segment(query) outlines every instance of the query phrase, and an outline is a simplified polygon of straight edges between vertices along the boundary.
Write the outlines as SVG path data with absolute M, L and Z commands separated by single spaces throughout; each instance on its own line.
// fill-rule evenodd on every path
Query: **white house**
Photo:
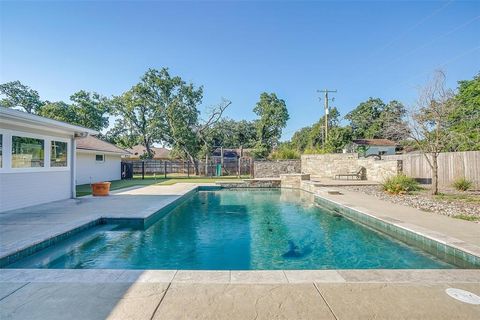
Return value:
M 59 200 L 75 197 L 75 152 L 76 148 L 75 137 L 99 134 L 97 131 L 30 114 L 16 110 L 0 107 L 0 212 L 39 204 Z
M 130 153 L 114 145 L 89 135 L 89 136 L 78 138 L 76 140 L 76 153 L 77 157 L 76 180 L 76 185 L 105 181 L 121 180 L 121 157 Z
M 396 142 L 386 139 L 356 139 L 349 145 L 344 149 L 344 153 L 349 152 L 358 152 L 360 153 L 359 149 L 362 148 L 364 149 L 364 156 L 373 155 L 395 155 L 398 145 Z

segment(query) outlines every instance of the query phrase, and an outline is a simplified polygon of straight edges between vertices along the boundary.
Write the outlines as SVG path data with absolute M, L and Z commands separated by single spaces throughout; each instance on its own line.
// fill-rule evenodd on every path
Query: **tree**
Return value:
M 312 127 L 310 133 L 310 141 L 309 148 L 316 149 L 325 148 L 325 116 L 322 116 Z M 328 117 L 328 125 L 329 131 L 339 126 L 340 120 L 340 114 L 337 108 L 333 107 L 330 111 Z
M 154 142 L 158 140 L 161 135 L 158 125 L 158 113 L 155 108 L 145 102 L 144 91 L 141 86 L 137 84 L 128 91 L 119 96 L 114 97 L 111 101 L 112 110 L 113 114 L 122 118 L 117 121 L 115 127 L 126 125 L 133 136 L 136 136 L 140 142 L 146 149 L 146 158 L 153 158 L 153 153 L 151 149 Z
M 222 146 L 228 148 L 237 148 L 242 146 L 245 148 L 251 148 L 255 146 L 256 142 L 256 130 L 255 123 L 250 121 L 243 120 L 237 121 L 230 119 L 222 119 L 212 128 L 211 133 L 211 140 L 212 145 L 218 146 Z
M 257 143 L 256 147 L 257 151 L 257 156 L 265 156 L 277 145 L 282 133 L 282 129 L 284 129 L 289 118 L 288 111 L 284 100 L 277 98 L 276 93 L 267 93 L 265 92 L 260 95 L 260 99 L 253 110 L 260 118 L 256 121 L 257 137 Z
M 175 153 L 189 160 L 193 163 L 196 175 L 198 172 L 198 156 L 203 146 L 209 143 L 207 137 L 211 128 L 220 120 L 225 109 L 230 105 L 230 101 L 225 101 L 211 109 L 208 119 L 202 122 L 198 108 L 203 98 L 203 87 L 196 87 L 191 83 L 187 83 L 178 76 L 171 76 L 167 68 L 158 69 L 149 69 L 132 91 L 128 108 L 124 106 L 117 109 L 129 119 L 129 122 L 134 126 L 137 133 L 142 138 L 142 144 L 147 148 L 147 154 L 151 155 L 150 147 L 153 142 L 161 142 L 170 145 Z
M 463 138 L 452 141 L 452 145 L 448 148 L 454 150 L 467 151 L 480 150 L 480 72 L 471 80 L 467 80 L 459 81 L 458 93 L 455 98 L 457 108 L 453 112 L 450 118 L 450 130 L 456 132 L 458 137 Z
M 393 100 L 386 105 L 382 111 L 378 120 L 380 122 L 381 130 L 379 134 L 380 137 L 383 138 L 398 142 L 407 138 L 408 136 L 408 126 L 405 120 L 406 115 L 407 111 L 404 105 L 400 102 Z
M 179 154 L 190 160 L 195 164 L 198 162 L 196 157 L 201 147 L 200 142 L 195 131 L 198 124 L 199 114 L 197 107 L 201 102 L 203 97 L 203 87 L 196 88 L 192 83 L 188 84 L 178 76 L 171 76 L 167 68 L 163 68 L 159 70 L 153 69 L 148 69 L 138 86 L 142 92 L 146 106 L 155 113 L 155 124 L 157 128 L 157 140 L 163 142 L 170 144 Z
M 29 113 L 34 113 L 44 104 L 40 99 L 38 92 L 23 84 L 19 81 L 14 81 L 12 82 L 8 82 L 0 85 L 0 94 L 5 97 L 0 100 L 0 106 L 8 108 L 20 108 Z
M 353 110 L 346 115 L 345 119 L 349 120 L 353 131 L 353 137 L 357 139 L 360 138 L 382 138 L 381 134 L 382 130 L 382 125 L 379 119 L 381 114 L 385 107 L 384 103 L 381 99 L 377 98 L 370 98 L 366 101 L 361 103 Z
M 310 146 L 310 132 L 312 129 L 312 127 L 305 127 L 296 131 L 293 135 L 290 141 L 291 146 L 298 151 L 303 152 L 306 148 Z
M 330 153 L 334 153 L 341 152 L 344 147 L 350 142 L 352 141 L 352 131 L 351 127 L 341 127 L 337 126 L 330 129 L 328 135 L 325 145 L 324 150 Z
M 169 130 L 168 135 L 168 142 L 178 151 L 191 161 L 196 175 L 199 175 L 198 157 L 202 147 L 209 148 L 210 146 L 207 137 L 211 136 L 209 131 L 221 118 L 225 110 L 232 102 L 224 100 L 216 106 L 211 109 L 207 120 L 200 121 L 199 117 L 199 113 L 195 106 L 199 98 L 195 96 L 193 86 L 185 93 L 188 98 L 179 103 L 173 103 L 166 109 L 166 116 Z
M 88 92 L 81 90 L 70 96 L 70 98 L 75 115 L 75 123 L 79 125 L 99 131 L 107 127 L 109 123 L 108 116 L 110 108 L 108 99 L 95 92 Z
M 54 102 L 47 102 L 38 110 L 38 115 L 56 120 L 74 124 L 76 124 L 76 115 L 74 110 L 72 106 L 62 101 Z
M 103 135 L 103 138 L 107 141 L 123 148 L 131 148 L 137 144 L 141 143 L 141 139 L 139 135 L 133 130 L 133 126 L 129 123 L 128 124 L 128 119 L 118 118 L 115 123 L 114 126 Z
M 399 141 L 405 138 L 407 126 L 405 121 L 406 109 L 400 101 L 393 100 L 386 104 L 379 98 L 370 98 L 366 101 L 361 103 L 353 110 L 346 115 L 345 119 L 349 120 L 353 131 L 353 138 L 358 139 L 371 139 L 378 138 L 389 139 L 395 141 Z M 398 129 L 404 127 L 404 131 Z
M 449 144 L 453 141 L 457 139 L 457 134 L 449 128 L 450 122 L 456 108 L 457 102 L 454 98 L 454 94 L 452 90 L 447 88 L 445 82 L 445 76 L 443 72 L 437 71 L 431 83 L 426 86 L 422 91 L 414 108 L 411 113 L 410 126 L 408 132 L 410 137 L 415 143 L 418 149 L 422 151 L 432 171 L 432 186 L 431 193 L 435 195 L 438 194 L 438 156 L 440 152 L 445 151 Z
M 39 115 L 53 119 L 81 126 L 99 131 L 107 127 L 108 123 L 109 101 L 104 97 L 95 92 L 91 93 L 82 90 L 74 94 L 70 98 L 73 104 L 68 104 L 64 102 L 47 102 L 42 107 L 37 110 Z

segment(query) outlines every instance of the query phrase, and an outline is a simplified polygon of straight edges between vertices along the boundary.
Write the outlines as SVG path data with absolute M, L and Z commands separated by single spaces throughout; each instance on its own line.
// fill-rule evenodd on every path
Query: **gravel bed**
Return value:
M 476 223 L 480 223 L 480 203 L 471 203 L 458 200 L 449 200 L 437 199 L 430 195 L 428 190 L 425 190 L 417 194 L 405 195 L 392 195 L 385 192 L 381 189 L 381 186 L 342 186 L 341 188 L 352 191 L 360 192 L 377 197 L 377 198 L 395 203 L 417 208 L 423 211 L 436 213 L 449 216 L 469 216 L 477 219 Z M 477 192 L 470 192 L 467 194 L 480 197 L 480 192 L 476 191 Z

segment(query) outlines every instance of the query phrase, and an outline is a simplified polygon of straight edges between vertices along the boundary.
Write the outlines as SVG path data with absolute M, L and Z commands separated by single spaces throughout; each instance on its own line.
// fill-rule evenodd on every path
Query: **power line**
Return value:
M 377 54 L 381 52 L 387 48 L 393 45 L 394 43 L 403 38 L 409 33 L 414 30 L 418 27 L 437 14 L 443 10 L 451 4 L 455 0 L 450 0 L 444 4 L 422 19 L 395 38 L 393 39 L 385 45 L 381 47 L 369 56 L 371 56 Z

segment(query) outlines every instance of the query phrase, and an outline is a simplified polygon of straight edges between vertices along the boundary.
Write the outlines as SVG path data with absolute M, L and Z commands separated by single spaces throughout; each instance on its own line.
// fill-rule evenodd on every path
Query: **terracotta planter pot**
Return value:
M 92 191 L 92 195 L 95 196 L 108 196 L 111 183 L 109 182 L 99 182 L 97 183 L 92 183 L 91 185 Z

